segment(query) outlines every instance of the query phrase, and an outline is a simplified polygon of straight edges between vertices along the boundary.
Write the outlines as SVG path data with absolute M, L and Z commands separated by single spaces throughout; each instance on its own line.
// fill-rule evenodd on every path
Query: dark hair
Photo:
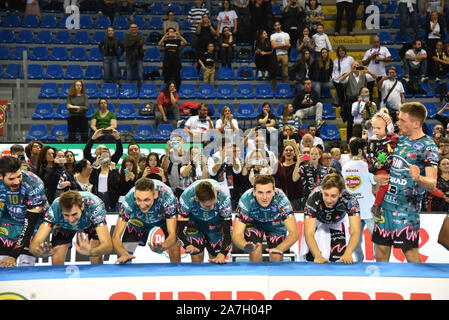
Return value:
M 270 175 L 262 175 L 260 174 L 255 177 L 255 178 L 253 186 L 255 190 L 257 184 L 266 185 L 272 183 L 274 189 L 275 187 L 275 180 L 274 176 Z
M 155 185 L 152 179 L 144 177 L 138 179 L 135 184 L 135 190 L 140 191 L 145 191 L 149 190 L 154 192 L 155 190 Z
M 355 156 L 358 155 L 359 151 L 360 150 L 364 150 L 366 143 L 364 139 L 357 137 L 349 143 L 349 147 L 351 154 L 351 155 Z
M 158 154 L 154 152 L 152 152 L 148 154 L 146 158 L 146 167 L 149 167 L 149 163 L 150 159 L 151 156 L 155 156 L 157 160 L 157 162 L 156 167 L 160 167 L 160 159 Z
M 15 144 L 10 147 L 10 152 L 13 153 L 20 152 L 24 152 L 24 150 L 23 146 L 18 144 Z
M 52 149 L 54 152 L 54 156 L 56 156 L 57 150 L 57 149 L 51 146 L 45 145 L 41 150 L 39 154 L 36 163 L 36 167 L 37 173 L 40 177 L 42 174 L 43 168 L 47 167 L 47 162 L 46 157 L 48 150 Z
M 10 156 L 5 156 L 1 158 L 0 159 L 0 175 L 4 177 L 7 173 L 14 173 L 21 169 L 21 162 L 18 158 Z
M 125 174 L 124 170 L 126 169 L 126 164 L 129 162 L 133 164 L 133 168 L 132 171 L 135 177 L 137 177 L 137 169 L 138 165 L 135 159 L 129 156 L 125 156 L 127 157 L 124 157 L 121 164 L 120 173 L 120 179 L 121 181 L 125 181 Z
M 165 86 L 162 91 L 166 97 L 170 97 L 169 88 L 171 84 L 174 84 L 176 88 L 176 83 L 173 81 L 169 81 Z M 178 89 L 177 87 L 176 89 Z
M 207 181 L 201 181 L 195 188 L 195 195 L 198 199 L 200 201 L 205 201 L 212 200 L 216 199 L 216 196 L 215 189 L 211 183 Z
M 87 167 L 88 163 L 88 160 L 84 159 L 81 160 L 77 162 L 76 163 L 75 168 L 75 172 L 77 173 L 81 173 L 83 169 Z
M 69 191 L 64 192 L 60 195 L 59 200 L 59 204 L 61 209 L 68 210 L 72 209 L 73 205 L 77 205 L 81 208 L 83 201 L 81 194 L 77 191 L 73 190 L 69 190 Z
M 340 174 L 336 173 L 332 173 L 325 176 L 322 182 L 322 189 L 324 190 L 329 189 L 333 187 L 336 187 L 341 193 L 346 188 L 344 179 L 343 178 Z
M 33 140 L 28 143 L 28 144 L 25 148 L 25 152 L 28 158 L 32 157 L 31 156 L 31 151 L 34 144 L 39 144 L 41 146 L 41 150 L 42 149 L 44 145 L 41 141 L 37 140 Z

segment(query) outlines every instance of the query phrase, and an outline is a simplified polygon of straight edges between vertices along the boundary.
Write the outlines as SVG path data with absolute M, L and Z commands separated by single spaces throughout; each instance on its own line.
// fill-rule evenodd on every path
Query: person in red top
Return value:
M 176 86 L 174 82 L 169 82 L 159 94 L 157 100 L 157 108 L 155 111 L 155 121 L 156 129 L 161 122 L 168 123 L 168 119 L 167 116 L 174 116 L 174 121 L 173 128 L 176 129 L 177 127 L 177 123 L 180 119 L 180 115 L 178 103 L 179 98 L 179 94 L 177 93 Z

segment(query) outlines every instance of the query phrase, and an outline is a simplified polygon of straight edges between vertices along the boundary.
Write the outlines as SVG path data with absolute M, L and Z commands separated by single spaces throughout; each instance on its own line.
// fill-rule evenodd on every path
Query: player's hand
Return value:
M 418 181 L 420 176 L 420 171 L 418 166 L 410 164 L 409 166 L 411 178 L 414 180 L 412 181 Z
M 280 250 L 276 248 L 267 248 L 266 251 L 271 254 L 283 255 L 283 252 Z
M 314 263 L 318 264 L 329 263 L 331 262 L 327 259 L 321 256 L 320 257 L 314 258 Z
M 188 245 L 185 249 L 185 252 L 189 254 L 194 255 L 200 253 L 200 249 L 192 245 Z
M 92 240 L 93 239 L 89 240 L 87 234 L 82 232 L 79 232 L 77 238 L 78 238 L 78 242 L 75 242 L 75 246 L 77 251 L 81 254 L 84 255 L 89 256 L 91 255 L 92 245 Z
M 216 257 L 208 260 L 210 262 L 218 264 L 225 264 L 227 263 L 226 259 L 226 255 L 225 257 L 222 253 L 219 253 Z
M 43 242 L 37 249 L 38 257 L 45 258 L 49 257 L 53 255 L 54 255 L 54 250 L 52 246 L 52 245 L 47 242 Z
M 255 244 L 251 242 L 246 242 L 248 243 L 244 246 L 243 250 L 245 253 L 249 253 L 255 250 L 256 250 L 259 245 L 260 244 Z
M 345 252 L 337 262 L 342 262 L 346 264 L 350 264 L 354 263 L 354 261 L 352 257 L 352 254 L 347 253 Z
M 0 260 L 0 267 L 3 268 L 11 267 L 15 267 L 17 266 L 16 261 L 17 260 L 13 257 L 7 257 Z
M 135 256 L 129 253 L 127 253 L 123 255 L 118 258 L 115 263 L 117 264 L 118 263 L 125 263 L 129 260 L 131 259 L 135 259 Z
M 159 253 L 160 254 L 167 250 L 167 248 L 162 244 L 153 245 L 150 243 L 148 243 L 148 244 L 153 252 Z

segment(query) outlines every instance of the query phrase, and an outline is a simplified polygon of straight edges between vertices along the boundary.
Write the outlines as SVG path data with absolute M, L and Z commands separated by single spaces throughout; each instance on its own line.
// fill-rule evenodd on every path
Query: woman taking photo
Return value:
M 64 152 L 60 150 L 56 152 L 56 156 L 54 160 L 53 166 L 48 179 L 45 185 L 48 192 L 47 197 L 50 204 L 64 192 L 70 190 L 80 190 L 73 175 L 65 166 L 67 161 Z
M 182 181 L 182 189 L 186 190 L 185 189 L 197 180 L 202 179 L 208 179 L 209 177 L 207 165 L 205 160 L 203 156 L 200 151 L 199 147 L 195 146 L 189 147 L 189 157 L 187 160 L 188 162 L 180 168 L 180 174 Z
M 85 159 L 83 159 L 76 163 L 76 164 L 74 177 L 81 191 L 85 191 L 92 192 L 93 185 L 91 184 L 90 179 L 92 168 L 90 161 Z
M 119 181 L 119 199 L 118 201 L 120 205 L 123 201 L 125 196 L 134 186 L 137 180 L 138 172 L 138 166 L 136 160 L 129 156 L 123 158 L 121 165 Z
M 78 141 L 76 137 L 77 133 L 80 133 L 81 142 L 87 142 L 88 136 L 88 119 L 86 115 L 89 108 L 88 102 L 88 98 L 86 94 L 86 89 L 84 83 L 79 80 L 75 80 L 72 84 L 69 90 L 67 98 L 67 104 L 68 116 L 67 120 L 68 134 L 68 138 L 69 142 L 73 142 Z
M 116 114 L 108 109 L 108 101 L 105 99 L 101 99 L 99 102 L 99 110 L 94 113 L 91 120 L 90 127 L 93 133 L 100 129 L 108 130 L 112 130 L 117 128 L 117 121 Z M 111 138 L 111 142 L 114 138 L 110 135 L 105 135 L 99 138 L 98 140 L 104 141 L 105 138 Z
M 167 182 L 167 178 L 166 178 L 164 170 L 162 168 L 158 153 L 152 152 L 148 154 L 145 169 L 139 174 L 138 179 L 142 177 L 146 177 L 151 179 L 155 179 L 161 181 L 166 184 Z

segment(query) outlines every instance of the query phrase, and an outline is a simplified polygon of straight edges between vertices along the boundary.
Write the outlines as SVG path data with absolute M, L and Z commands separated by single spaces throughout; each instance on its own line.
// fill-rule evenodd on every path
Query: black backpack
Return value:
M 237 59 L 242 60 L 249 60 L 251 57 L 251 50 L 247 48 L 240 48 L 237 55 Z
M 445 83 L 444 82 L 440 82 L 436 87 L 435 90 L 435 95 L 439 96 L 441 101 L 443 100 L 443 97 L 445 97 L 449 91 Z

